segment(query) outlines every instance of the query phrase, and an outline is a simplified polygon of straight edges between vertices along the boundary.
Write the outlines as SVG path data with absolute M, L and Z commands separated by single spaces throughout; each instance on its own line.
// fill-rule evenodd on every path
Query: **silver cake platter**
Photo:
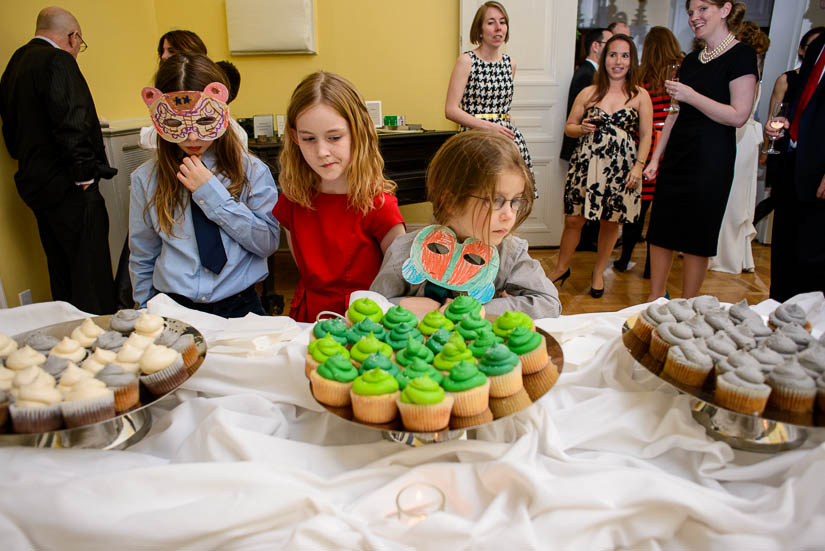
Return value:
M 511 420 L 527 409 L 553 387 L 555 383 L 530 398 L 530 403 L 521 409 L 500 417 L 494 417 L 493 421 L 474 426 L 463 427 L 459 429 L 451 429 L 446 426 L 443 430 L 432 432 L 411 432 L 404 429 L 399 415 L 390 423 L 381 425 L 373 425 L 354 419 L 351 406 L 341 407 L 332 407 L 319 403 L 330 412 L 340 417 L 349 423 L 370 430 L 380 430 L 384 439 L 394 442 L 414 446 L 418 446 L 465 438 L 475 439 L 477 430 L 497 423 L 503 420 Z M 536 326 L 536 331 L 545 337 L 550 360 L 556 367 L 560 376 L 563 370 L 564 358 L 561 346 L 555 338 L 545 331 Z
M 705 428 L 707 434 L 714 439 L 726 442 L 733 448 L 762 453 L 772 453 L 798 448 L 815 432 L 820 436 L 825 434 L 825 414 L 820 411 L 801 413 L 782 411 L 768 406 L 761 415 L 747 414 L 724 408 L 714 402 L 715 377 L 710 377 L 702 387 L 689 386 L 660 371 L 662 365 L 656 365 L 650 356 L 636 357 L 627 346 L 627 351 L 636 361 L 633 376 L 635 380 L 655 380 L 665 388 L 691 396 L 692 415 L 697 422 Z M 631 317 L 622 327 L 623 333 L 630 330 Z
M 16 433 L 10 432 L 0 433 L 0 446 L 22 446 L 46 448 L 124 449 L 140 441 L 148 432 L 151 427 L 152 419 L 149 408 L 176 389 L 159 396 L 152 395 L 141 383 L 139 402 L 137 407 L 106 420 L 94 424 L 40 433 Z M 193 327 L 179 320 L 164 317 L 166 328 L 180 335 L 189 334 L 193 336 L 198 353 L 197 359 L 189 369 L 191 374 L 200 366 L 206 355 L 206 343 L 201 333 Z M 70 336 L 71 332 L 86 319 L 85 318 L 43 327 L 14 336 L 19 346 L 32 334 L 40 333 L 60 338 Z M 101 328 L 108 330 L 112 315 L 105 315 L 90 318 Z M 10 419 L 6 430 L 11 430 Z

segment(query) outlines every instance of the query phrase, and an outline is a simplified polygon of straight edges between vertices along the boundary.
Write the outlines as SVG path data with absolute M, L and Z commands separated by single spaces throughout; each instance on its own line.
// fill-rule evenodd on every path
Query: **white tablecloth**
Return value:
M 563 344 L 566 364 L 557 385 L 516 422 L 500 421 L 478 434 L 479 440 L 458 440 L 415 448 L 382 440 L 379 432 L 356 426 L 324 411 L 311 397 L 302 364 L 309 330 L 281 318 L 258 320 L 263 326 L 221 321 L 159 300 L 149 308 L 202 326 L 211 348 L 200 370 L 173 395 L 152 408 L 155 425 L 142 441 L 125 451 L 0 448 L 0 539 L 3 549 L 465 549 L 740 549 L 757 550 L 822 549 L 825 542 L 825 445 L 816 437 L 797 450 L 771 455 L 742 452 L 709 438 L 691 416 L 688 397 L 644 386 L 632 378 L 634 363 L 619 339 L 621 325 L 639 306 L 614 313 L 584 314 L 537 322 Z M 411 527 L 395 518 L 395 495 L 414 480 L 437 484 L 447 495 L 446 509 Z M 47 303 L 0 311 L 0 331 L 12 335 L 35 327 L 85 316 L 65 303 Z M 811 301 L 812 315 L 822 315 L 822 299 Z

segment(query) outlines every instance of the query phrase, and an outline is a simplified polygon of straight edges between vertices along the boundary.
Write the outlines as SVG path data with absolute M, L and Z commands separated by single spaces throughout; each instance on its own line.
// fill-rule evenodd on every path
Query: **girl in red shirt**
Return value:
M 279 158 L 281 194 L 273 213 L 287 233 L 288 243 L 301 275 L 290 308 L 290 317 L 302 322 L 314 322 L 320 311 L 331 311 L 344 314 L 352 291 L 369 288 L 381 265 L 384 253 L 395 238 L 406 231 L 394 194 L 395 184 L 383 177 L 384 163 L 378 148 L 378 137 L 361 96 L 348 80 L 334 73 L 317 72 L 305 78 L 293 92 L 287 112 L 288 135 Z

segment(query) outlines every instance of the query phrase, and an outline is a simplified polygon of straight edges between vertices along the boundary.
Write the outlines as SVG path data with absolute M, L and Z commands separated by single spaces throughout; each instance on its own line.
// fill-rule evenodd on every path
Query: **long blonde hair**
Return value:
M 183 213 L 187 201 L 191 199 L 191 194 L 176 177 L 184 155 L 178 144 L 162 140 L 159 135 L 157 142 L 157 184 L 154 195 L 146 207 L 154 206 L 161 231 L 172 236 L 175 219 L 175 212 Z M 201 91 L 211 82 L 221 82 L 228 86 L 225 73 L 206 56 L 195 54 L 176 54 L 161 63 L 155 81 L 155 86 L 163 93 L 186 90 Z M 216 154 L 216 172 L 230 181 L 227 191 L 237 200 L 250 187 L 243 168 L 243 147 L 233 130 L 229 129 L 209 147 Z
M 279 157 L 279 181 L 284 195 L 292 201 L 308 209 L 314 209 L 313 202 L 320 183 L 320 178 L 307 163 L 292 136 L 296 129 L 297 118 L 307 109 L 319 104 L 327 105 L 347 121 L 351 135 L 351 162 L 346 169 L 348 206 L 365 214 L 375 207 L 375 198 L 383 193 L 394 193 L 396 184 L 383 176 L 384 162 L 378 147 L 378 137 L 364 101 L 352 83 L 340 75 L 319 71 L 306 77 L 294 90 L 288 107 L 286 124 L 288 133 Z

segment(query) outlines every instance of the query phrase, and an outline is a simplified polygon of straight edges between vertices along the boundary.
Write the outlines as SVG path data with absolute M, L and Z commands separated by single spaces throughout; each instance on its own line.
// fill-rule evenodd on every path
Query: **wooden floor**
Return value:
M 623 274 L 612 269 L 612 258 L 605 273 L 605 294 L 598 300 L 589 295 L 591 272 L 596 252 L 576 252 L 571 263 L 571 276 L 559 290 L 564 314 L 571 314 L 619 310 L 645 301 L 650 290 L 649 280 L 642 278 L 645 256 L 645 243 L 638 243 L 631 260 L 637 264 Z M 753 273 L 729 274 L 709 270 L 700 293 L 713 295 L 723 302 L 735 303 L 745 298 L 752 305 L 768 298 L 770 279 L 770 245 L 752 244 L 756 268 Z M 288 252 L 279 251 L 274 258 L 276 292 L 285 296 L 286 314 L 298 280 L 297 268 Z M 558 249 L 530 249 L 530 255 L 542 264 L 546 273 L 550 273 L 555 265 Z M 676 256 L 667 286 L 671 296 L 678 297 L 681 289 L 682 259 Z M 615 249 L 614 258 L 618 256 L 620 249 Z

